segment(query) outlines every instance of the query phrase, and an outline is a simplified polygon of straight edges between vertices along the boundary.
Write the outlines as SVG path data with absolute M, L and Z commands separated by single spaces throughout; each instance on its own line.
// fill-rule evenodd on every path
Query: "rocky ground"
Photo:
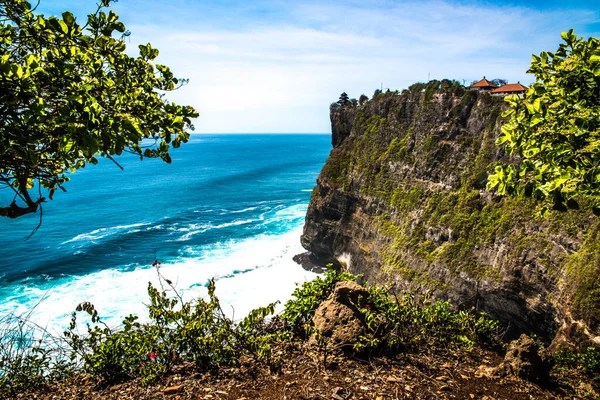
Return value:
M 364 360 L 338 355 L 325 357 L 308 343 L 300 344 L 289 344 L 276 350 L 283 362 L 277 371 L 256 367 L 247 360 L 241 360 L 240 367 L 221 370 L 219 374 L 199 373 L 191 366 L 181 368 L 169 376 L 149 386 L 143 386 L 136 380 L 111 386 L 100 386 L 85 377 L 78 377 L 40 390 L 18 394 L 17 399 L 238 399 L 307 399 L 332 399 L 336 400 L 357 399 L 488 399 L 573 399 L 578 398 L 599 399 L 600 395 L 585 377 L 578 375 L 576 371 L 552 373 L 550 383 L 540 386 L 511 375 L 501 377 L 489 372 L 494 368 L 503 365 L 503 358 L 496 353 L 479 349 L 415 354 L 402 354 L 392 359 L 384 358 Z

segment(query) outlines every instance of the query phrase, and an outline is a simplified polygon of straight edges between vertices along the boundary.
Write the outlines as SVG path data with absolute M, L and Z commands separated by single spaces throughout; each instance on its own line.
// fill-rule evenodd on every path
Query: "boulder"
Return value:
M 361 335 L 366 334 L 366 326 L 362 314 L 360 313 L 358 305 L 361 298 L 366 299 L 368 296 L 368 291 L 363 287 L 355 282 L 349 281 L 343 281 L 337 283 L 332 293 L 317 309 L 313 317 L 313 321 L 317 334 L 313 335 L 313 343 L 319 336 L 325 340 L 325 345 L 331 350 L 351 350 L 354 343 L 356 343 Z
M 525 334 L 521 334 L 520 338 L 511 342 L 503 361 L 499 366 L 493 367 L 481 366 L 476 373 L 476 377 L 498 378 L 506 376 L 516 376 L 529 381 L 540 384 L 546 384 L 549 380 L 549 375 L 551 368 L 551 363 L 543 354 L 544 349 L 536 342 Z
M 548 382 L 551 364 L 543 355 L 543 348 L 536 342 L 525 334 L 521 334 L 520 338 L 511 342 L 502 364 L 507 374 L 514 375 L 533 382 L 540 383 Z

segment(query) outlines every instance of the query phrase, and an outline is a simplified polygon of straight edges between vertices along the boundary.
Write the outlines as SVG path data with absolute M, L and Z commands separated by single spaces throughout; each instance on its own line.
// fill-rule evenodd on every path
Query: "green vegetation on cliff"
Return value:
M 600 326 L 600 223 L 598 223 L 588 231 L 583 243 L 582 248 L 576 253 L 571 256 L 567 264 L 568 272 L 566 281 L 571 290 L 574 294 L 572 298 L 573 305 L 576 317 L 582 319 L 590 324 L 592 329 L 597 330 Z
M 381 94 L 359 107 L 343 107 L 332 114 L 332 123 L 352 127 L 340 136 L 346 138 L 332 152 L 321 174 L 320 185 L 330 189 L 315 191 L 305 230 L 321 242 L 319 249 L 330 247 L 330 256 L 347 252 L 353 256 L 351 272 L 363 273 L 370 282 L 401 281 L 423 292 L 433 291 L 439 295 L 470 296 L 464 300 L 468 305 L 486 296 L 482 290 L 505 294 L 514 307 L 506 317 L 514 324 L 516 315 L 522 318 L 520 329 L 531 329 L 550 340 L 556 332 L 554 313 L 569 311 L 596 330 L 600 316 L 600 304 L 597 291 L 600 263 L 597 259 L 600 223 L 587 209 L 573 210 L 568 213 L 552 211 L 544 218 L 538 215 L 536 201 L 525 196 L 501 198 L 485 190 L 487 178 L 499 161 L 508 164 L 516 162 L 495 145 L 503 120 L 500 115 L 507 108 L 502 98 L 466 90 L 459 85 L 433 81 L 428 84 L 417 84 L 402 93 L 392 92 Z M 343 209 L 349 211 L 338 220 L 321 226 L 329 232 L 319 232 L 319 226 L 312 227 L 311 207 Z M 495 317 L 501 317 L 509 308 L 488 303 Z M 528 310 L 528 301 L 536 302 L 536 311 Z M 344 232 L 343 238 L 332 232 Z

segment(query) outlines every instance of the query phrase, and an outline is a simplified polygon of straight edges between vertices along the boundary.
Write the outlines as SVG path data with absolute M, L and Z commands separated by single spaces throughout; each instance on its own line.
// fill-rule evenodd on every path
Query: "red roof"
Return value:
M 519 83 L 514 83 L 512 84 L 508 84 L 501 87 L 495 89 L 490 92 L 492 93 L 504 93 L 523 92 L 529 89 L 528 88 Z
M 483 79 L 474 84 L 470 86 L 471 88 L 476 87 L 481 87 L 483 88 L 488 87 L 497 88 L 497 86 L 493 84 L 493 83 L 489 81 L 484 77 L 483 78 Z

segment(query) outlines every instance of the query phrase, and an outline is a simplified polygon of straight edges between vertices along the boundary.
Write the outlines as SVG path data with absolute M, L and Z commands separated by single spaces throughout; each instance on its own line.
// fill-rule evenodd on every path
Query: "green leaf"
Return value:
M 543 122 L 543 120 L 539 114 L 533 115 L 530 121 L 530 127 L 533 127 Z
M 525 156 L 525 157 L 530 158 L 534 157 L 536 155 L 540 152 L 540 148 L 528 148 L 527 150 L 523 152 Z
M 63 142 L 63 151 L 66 152 L 70 152 L 70 151 L 73 147 L 75 143 L 73 140 L 66 138 L 65 139 Z
M 533 103 L 533 108 L 536 114 L 537 113 L 541 113 L 542 111 L 541 101 L 542 99 L 543 98 L 539 97 L 535 99 Z
M 75 18 L 71 12 L 67 11 L 66 11 L 62 13 L 62 15 L 63 19 L 67 26 L 71 27 L 75 25 Z M 65 32 L 66 33 L 69 31 Z
M 527 109 L 530 114 L 534 114 L 536 111 L 534 105 L 529 102 L 524 102 L 525 105 Z
M 499 136 L 495 143 L 499 146 L 506 142 L 510 140 L 510 136 L 506 135 L 503 135 Z
M 64 21 L 60 20 L 58 20 L 58 24 L 60 29 L 64 34 L 68 34 L 69 30 L 69 29 L 67 25 Z
M 113 24 L 113 28 L 117 31 L 121 33 L 125 32 L 126 30 L 125 25 L 121 22 L 117 22 Z

